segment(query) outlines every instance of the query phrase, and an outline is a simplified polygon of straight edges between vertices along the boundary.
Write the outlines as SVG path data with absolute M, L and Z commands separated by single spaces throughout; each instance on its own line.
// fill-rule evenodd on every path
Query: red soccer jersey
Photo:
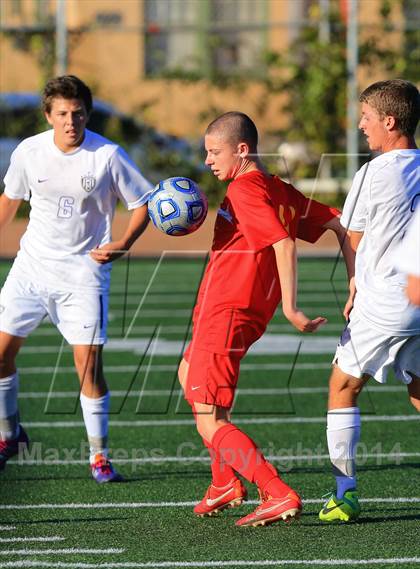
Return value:
M 326 231 L 322 226 L 340 212 L 336 209 L 307 198 L 292 186 L 273 176 L 267 175 L 260 171 L 253 171 L 242 175 L 229 184 L 227 192 L 216 219 L 212 252 L 200 288 L 194 315 L 194 342 L 197 347 L 221 353 L 234 349 L 235 342 L 239 347 L 244 343 L 237 331 L 244 327 L 255 331 L 254 341 L 263 333 L 281 298 L 281 292 L 274 250 L 271 245 L 289 236 L 294 240 L 298 237 L 313 243 Z M 229 330 L 228 337 L 223 331 L 227 326 Z

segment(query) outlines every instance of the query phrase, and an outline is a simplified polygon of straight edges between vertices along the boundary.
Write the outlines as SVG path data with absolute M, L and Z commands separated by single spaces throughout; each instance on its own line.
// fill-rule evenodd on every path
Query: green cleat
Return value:
M 358 500 L 357 492 L 354 490 L 349 490 L 344 493 L 343 499 L 338 499 L 335 494 L 330 494 L 328 499 L 319 513 L 319 518 L 321 521 L 330 523 L 335 522 L 349 522 L 354 521 L 359 517 L 360 511 L 360 506 Z

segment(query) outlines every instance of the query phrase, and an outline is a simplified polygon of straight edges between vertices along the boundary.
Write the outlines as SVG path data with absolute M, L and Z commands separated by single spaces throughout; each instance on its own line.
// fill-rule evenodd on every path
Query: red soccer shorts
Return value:
M 185 398 L 191 403 L 196 402 L 228 408 L 230 409 L 232 406 L 239 375 L 240 357 L 234 356 L 224 355 L 197 348 L 191 349 L 191 343 L 184 356 L 189 365 L 188 374 L 185 392 Z
M 192 340 L 183 357 L 189 364 L 189 370 L 186 384 L 185 397 L 189 402 L 203 403 L 228 408 L 232 407 L 239 374 L 240 362 L 252 344 L 261 335 L 262 331 L 257 330 L 255 326 L 244 321 L 232 324 L 232 318 L 221 320 L 211 319 L 211 324 L 201 328 L 198 335 Z

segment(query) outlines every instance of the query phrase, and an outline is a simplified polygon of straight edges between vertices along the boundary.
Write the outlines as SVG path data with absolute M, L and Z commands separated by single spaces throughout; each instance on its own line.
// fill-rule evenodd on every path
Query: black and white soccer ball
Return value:
M 208 204 L 206 196 L 194 181 L 185 177 L 172 177 L 158 183 L 153 190 L 148 202 L 148 210 L 149 216 L 156 228 L 171 236 L 182 236 L 193 232 L 197 230 L 205 220 L 208 209 Z

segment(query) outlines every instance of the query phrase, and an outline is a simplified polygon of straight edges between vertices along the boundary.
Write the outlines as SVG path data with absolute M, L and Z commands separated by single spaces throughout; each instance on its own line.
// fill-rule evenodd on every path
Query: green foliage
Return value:
M 339 15 L 337 2 L 331 1 L 328 19 L 330 38 L 328 42 L 322 41 L 319 34 L 320 14 L 317 9 L 312 11 L 310 23 L 302 31 L 290 50 L 286 54 L 266 53 L 266 63 L 270 70 L 266 80 L 265 97 L 281 92 L 287 93 L 287 101 L 280 109 L 287 114 L 289 120 L 287 129 L 276 132 L 284 139 L 291 141 L 304 141 L 309 147 L 310 151 L 318 156 L 324 153 L 337 154 L 344 153 L 346 146 L 346 98 L 347 80 L 346 57 L 346 28 Z M 392 18 L 393 10 L 402 4 L 403 0 L 383 0 L 379 7 L 380 22 L 378 26 L 369 30 L 370 35 L 366 38 L 366 27 L 359 34 L 359 57 L 360 67 L 369 75 L 378 76 L 382 71 L 383 77 L 401 77 L 415 82 L 420 79 L 420 69 L 418 65 L 420 58 L 419 30 L 408 30 L 403 35 L 401 44 L 390 44 L 384 40 L 384 35 L 394 30 Z M 345 158 L 335 157 L 333 175 L 342 175 L 345 167 Z M 315 176 L 317 164 L 314 164 L 309 173 L 307 164 L 301 168 L 306 170 L 303 175 Z

